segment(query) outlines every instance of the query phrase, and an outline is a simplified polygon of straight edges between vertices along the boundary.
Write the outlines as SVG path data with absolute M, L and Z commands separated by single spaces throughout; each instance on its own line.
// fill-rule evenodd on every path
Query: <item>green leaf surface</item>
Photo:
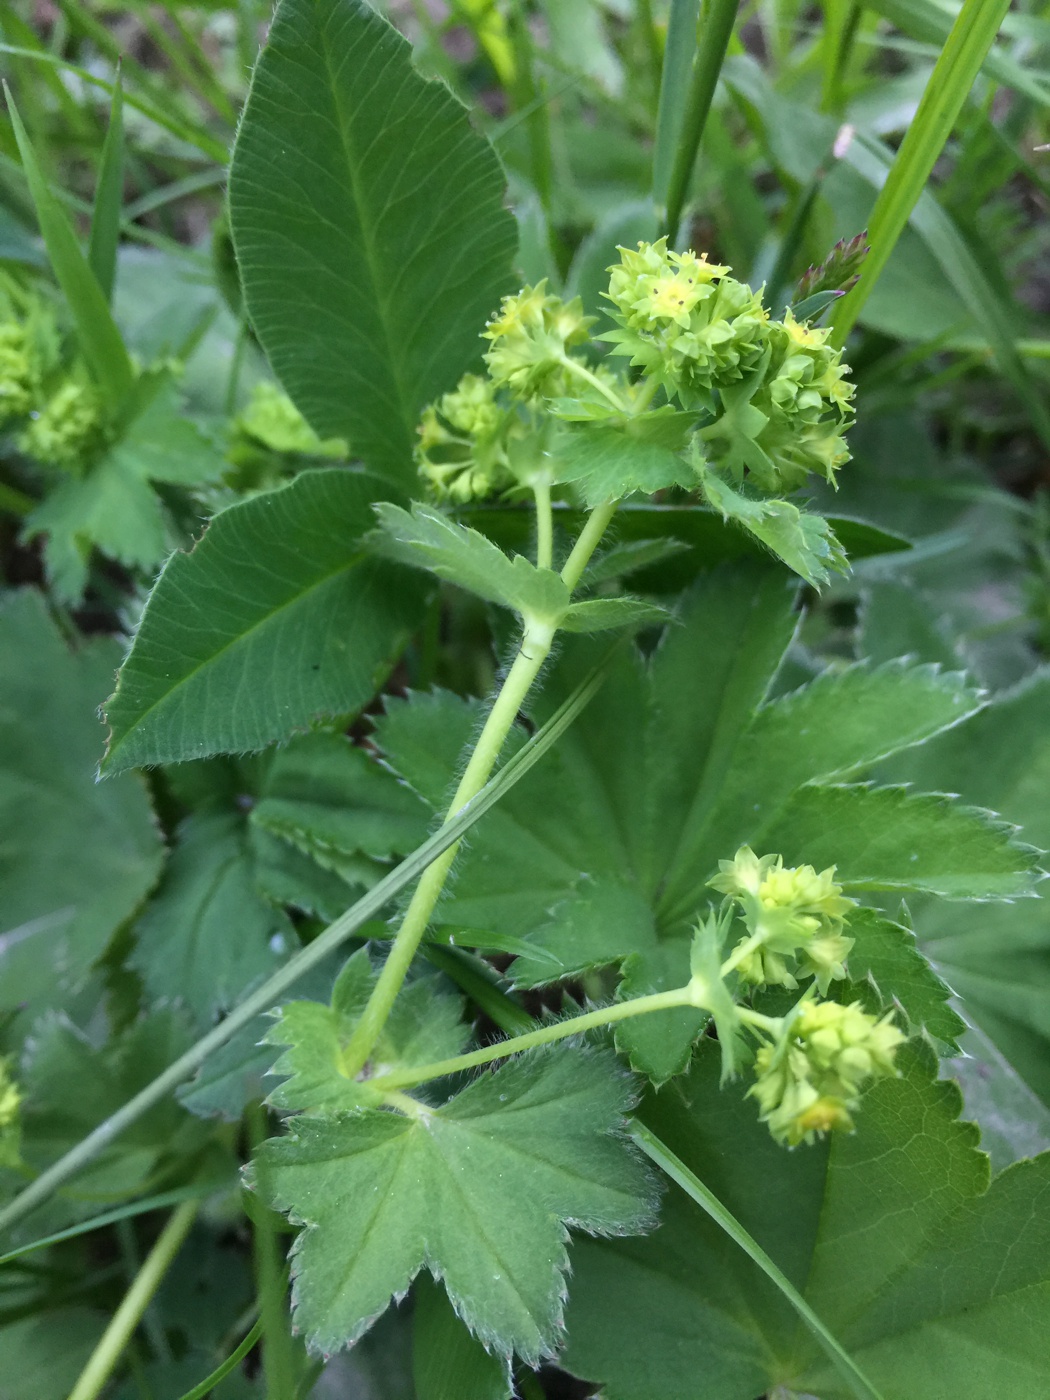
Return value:
M 513 1392 L 506 1365 L 486 1351 L 455 1313 L 443 1288 L 425 1273 L 417 1277 L 413 1289 L 412 1353 L 416 1400 L 510 1400 Z
M 898 1018 L 913 1034 L 924 1030 L 944 1051 L 958 1053 L 958 1041 L 967 1025 L 950 1004 L 950 991 L 918 949 L 914 933 L 905 924 L 888 919 L 873 910 L 861 907 L 850 916 L 849 929 L 854 945 L 849 955 L 850 988 L 847 994 L 852 997 L 860 984 L 861 998 L 869 1012 L 878 1013 L 891 1006 L 897 1010 Z
M 107 302 L 111 301 L 116 267 L 123 199 L 124 148 L 123 97 L 119 68 L 110 103 L 109 122 L 101 153 L 89 238 L 88 263 Z
M 79 602 L 87 583 L 90 555 L 92 548 L 133 569 L 152 572 L 171 550 L 177 538 L 152 482 L 194 486 L 216 481 L 225 467 L 222 453 L 197 425 L 179 412 L 179 398 L 173 383 L 161 383 L 119 439 L 83 477 L 64 480 L 28 517 L 24 532 L 31 538 L 43 533 L 45 558 L 53 587 L 61 600 Z
M 143 781 L 131 773 L 103 786 L 95 781 L 103 742 L 96 709 L 111 683 L 120 652 L 110 639 L 95 639 L 70 652 L 48 613 L 41 594 L 27 590 L 8 594 L 0 608 L 0 825 L 5 833 L 0 849 L 0 1006 L 8 1010 L 59 1004 L 83 979 L 121 925 L 132 915 L 160 873 L 163 851 Z
M 945 799 L 840 782 L 956 723 L 979 703 L 961 679 L 926 665 L 846 666 L 776 700 L 766 698 L 797 623 L 792 592 L 775 569 L 739 564 L 700 578 L 648 661 L 626 650 L 615 660 L 609 681 L 557 750 L 480 825 L 438 910 L 439 923 L 526 939 L 538 956 L 517 958 L 511 974 L 520 985 L 537 985 L 603 965 L 622 965 L 625 992 L 640 993 L 681 985 L 688 977 L 688 947 L 696 917 L 716 898 L 706 883 L 741 844 L 783 855 L 788 863 L 834 864 L 847 887 L 942 891 L 994 899 L 1029 890 L 1031 852 L 1013 843 L 1006 829 Z M 441 694 L 391 702 L 376 734 L 388 763 L 437 809 L 476 721 L 476 707 Z M 685 1010 L 654 1014 L 621 1027 L 617 1041 L 645 1071 L 662 1080 L 682 1068 L 703 1017 Z M 534 711 L 542 717 L 592 664 L 595 644 L 568 640 Z M 899 958 L 900 1000 L 914 994 L 914 965 Z M 878 981 L 885 999 L 899 994 L 893 976 Z
M 295 1245 L 293 1298 L 296 1320 L 312 1347 L 327 1353 L 352 1343 L 424 1265 L 443 1280 L 457 1312 L 485 1345 L 506 1356 L 514 1351 L 533 1364 L 552 1351 L 560 1331 L 568 1224 L 598 1235 L 645 1229 L 651 1221 L 651 1182 L 622 1136 L 622 1116 L 630 1102 L 628 1081 L 610 1056 L 573 1049 L 520 1058 L 479 1079 L 443 1106 L 414 1117 L 369 1108 L 334 1118 L 297 1118 L 288 1137 L 265 1144 L 254 1172 L 276 1205 L 307 1226 Z
M 217 1011 L 230 1009 L 243 991 L 272 972 L 294 946 L 294 933 L 288 919 L 262 896 L 256 886 L 254 864 L 243 817 L 236 814 L 200 812 L 188 818 L 179 831 L 165 875 L 158 890 L 135 925 L 136 946 L 129 963 L 141 974 L 147 995 L 154 1000 L 176 1000 L 190 1012 L 198 1027 L 209 1027 Z
M 696 489 L 697 473 L 675 450 L 646 428 L 660 428 L 660 422 L 645 415 L 621 428 L 610 426 L 582 426 L 562 433 L 555 447 L 557 479 L 578 485 L 589 508 L 639 492 L 649 495 L 672 486 Z M 681 419 L 686 416 L 672 411 L 673 418 Z
M 277 752 L 266 776 L 264 791 L 250 813 L 253 826 L 289 841 L 323 864 L 358 853 L 382 861 L 412 851 L 425 839 L 433 814 L 406 785 L 393 783 L 366 753 L 340 734 L 319 732 L 294 739 Z
M 959 1097 L 955 1088 L 933 1079 L 933 1055 L 914 1042 L 899 1055 L 903 1077 L 878 1084 L 864 1097 L 855 1133 L 787 1154 L 773 1142 L 738 1089 L 719 1089 L 718 1050 L 706 1043 L 688 1076 L 646 1102 L 642 1118 L 756 1237 L 886 1400 L 946 1400 L 949 1396 L 991 1395 L 1020 1400 L 1042 1393 L 1050 1377 L 1042 1320 L 1050 1291 L 1047 1232 L 1050 1155 L 1009 1168 L 988 1187 L 988 1166 L 972 1126 L 958 1122 Z M 575 1254 L 565 1365 L 602 1386 L 609 1400 L 692 1400 L 702 1375 L 705 1400 L 749 1400 L 776 1387 L 829 1400 L 852 1400 L 852 1393 L 779 1294 L 744 1255 L 681 1191 L 667 1196 L 660 1229 L 647 1240 L 579 1244 Z
M 67 1307 L 29 1316 L 13 1321 L 0 1330 L 0 1372 L 3 1376 L 2 1400 L 43 1400 L 69 1392 L 99 1340 L 106 1325 L 104 1313 L 87 1307 Z
M 329 1005 L 313 1000 L 288 1001 L 264 1038 L 269 1045 L 287 1047 L 270 1072 L 286 1078 L 270 1095 L 270 1103 L 283 1110 L 331 1114 L 363 1104 L 359 1084 L 343 1075 L 340 1057 L 379 977 L 365 948 L 352 955 L 337 977 Z M 430 976 L 416 979 L 401 990 L 370 1059 L 385 1072 L 422 1066 L 460 1054 L 471 1030 L 463 1020 L 462 999 L 441 989 L 441 978 Z
M 275 372 L 321 438 L 342 437 L 371 468 L 404 485 L 411 485 L 416 424 L 423 405 L 450 388 L 480 353 L 479 334 L 509 285 L 518 236 L 513 216 L 503 208 L 504 180 L 494 153 L 444 84 L 426 81 L 413 69 L 409 44 L 363 0 L 282 0 L 254 76 L 233 157 L 230 182 L 232 227 L 249 314 Z
M 914 902 L 915 926 L 922 948 L 964 1000 L 965 1009 L 1040 1096 L 1050 1104 L 1050 1057 L 1050 908 L 1044 898 L 982 909 L 944 909 L 931 902 Z M 883 767 L 888 776 L 920 785 L 949 786 L 969 801 L 993 805 L 1010 819 L 1023 824 L 1023 833 L 1043 848 L 1050 847 L 1050 808 L 1045 797 L 1050 788 L 1050 671 L 1044 668 L 1013 690 L 1002 693 L 956 729 L 936 738 L 926 750 L 898 758 Z
M 428 571 L 483 598 L 535 618 L 557 620 L 569 605 L 569 589 L 553 570 L 538 568 L 520 553 L 511 558 L 478 531 L 457 523 L 430 506 L 414 503 L 410 512 L 385 502 L 375 506 L 381 529 L 368 538 L 375 552 L 396 562 Z
M 315 720 L 358 709 L 370 699 L 423 610 L 423 591 L 412 577 L 366 555 L 361 542 L 377 487 L 373 478 L 355 472 L 329 469 L 305 472 L 286 487 L 248 499 L 218 514 L 192 553 L 172 556 L 155 586 L 106 714 L 112 730 L 105 770 L 257 749 L 308 727 Z
M 66 299 L 76 330 L 83 356 L 111 411 L 119 412 L 133 387 L 133 367 L 102 290 L 82 250 L 64 209 L 49 187 L 10 94 L 5 85 L 7 105 L 24 171 L 52 269 Z

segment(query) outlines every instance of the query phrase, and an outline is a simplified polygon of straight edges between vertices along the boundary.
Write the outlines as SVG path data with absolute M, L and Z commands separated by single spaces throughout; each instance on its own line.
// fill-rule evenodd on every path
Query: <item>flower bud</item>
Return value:
M 547 293 L 545 279 L 533 287 L 526 286 L 518 294 L 503 298 L 499 315 L 489 322 L 483 336 L 493 344 L 484 357 L 494 384 L 505 386 L 522 399 L 556 395 L 567 391 L 568 385 L 564 363 L 569 348 L 587 342 L 592 319 L 584 316 L 580 297 L 565 304 L 560 297 Z
M 495 388 L 491 381 L 478 375 L 466 374 L 455 388 L 424 411 L 420 424 L 417 457 L 420 473 L 438 499 L 464 504 L 490 496 L 507 489 L 514 481 L 508 466 L 504 428 L 508 414 L 497 402 Z

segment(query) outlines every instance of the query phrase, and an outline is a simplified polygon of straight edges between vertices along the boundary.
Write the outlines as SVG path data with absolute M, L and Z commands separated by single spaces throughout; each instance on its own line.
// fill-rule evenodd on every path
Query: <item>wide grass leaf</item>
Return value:
M 602 690 L 553 754 L 481 823 L 435 916 L 442 923 L 526 940 L 537 953 L 518 957 L 510 974 L 522 985 L 539 985 L 604 964 L 622 967 L 624 992 L 641 993 L 676 986 L 688 979 L 688 946 L 695 920 L 716 898 L 706 883 L 742 843 L 800 864 L 837 865 L 837 877 L 848 890 L 932 891 L 958 897 L 1007 898 L 1031 891 L 1033 852 L 1013 841 L 1012 829 L 946 798 L 849 783 L 889 753 L 920 743 L 974 711 L 979 697 L 957 676 L 923 665 L 853 666 L 821 676 L 800 690 L 770 701 L 769 691 L 798 621 L 792 592 L 776 569 L 740 565 L 719 569 L 699 580 L 650 658 L 624 650 Z M 474 707 L 450 695 L 392 702 L 376 736 L 388 762 L 437 808 L 477 721 Z M 683 1009 L 637 1019 L 617 1033 L 636 1066 L 662 1080 L 682 1068 L 703 1018 Z M 569 640 L 534 709 L 538 720 L 594 665 L 598 645 Z M 888 1004 L 907 991 L 885 976 L 875 979 Z M 900 959 L 899 974 L 910 984 L 911 960 Z
M 504 178 L 494 152 L 443 83 L 425 81 L 412 67 L 410 45 L 363 0 L 281 0 L 254 78 L 234 153 L 230 183 L 232 226 L 249 314 L 279 378 L 321 438 L 342 437 L 369 466 L 404 485 L 411 483 L 416 423 L 422 406 L 453 385 L 480 353 L 479 333 L 509 285 L 517 238 L 514 217 L 503 208 Z
M 259 749 L 325 717 L 355 711 L 369 700 L 422 613 L 423 591 L 417 575 L 368 556 L 360 537 L 372 522 L 371 504 L 379 483 L 359 472 L 332 469 L 305 472 L 287 487 L 241 502 L 218 514 L 192 553 L 173 555 L 159 578 L 107 709 L 112 738 L 104 767 L 110 772 L 133 766 Z
M 5 833 L 0 851 L 0 1005 L 4 1010 L 60 1004 L 65 995 L 79 984 L 121 925 L 132 915 L 159 875 L 164 851 L 142 780 L 131 773 L 103 786 L 95 781 L 103 739 L 96 715 L 119 660 L 119 648 L 109 639 L 94 639 L 72 652 L 66 645 L 38 592 L 9 593 L 0 610 L 0 825 Z
M 1046 1391 L 1050 1378 L 1043 1320 L 1050 1296 L 1049 1155 L 1011 1167 L 992 1182 L 975 1127 L 956 1121 L 961 1101 L 955 1087 L 935 1080 L 933 1055 L 914 1041 L 899 1057 L 903 1077 L 882 1082 L 866 1094 L 855 1131 L 788 1154 L 774 1143 L 739 1090 L 720 1089 L 718 1050 L 706 1044 L 687 1078 L 656 1095 L 642 1108 L 643 1119 L 736 1216 L 774 1259 L 886 1400 L 944 1400 L 952 1395 L 1027 1400 Z M 683 1194 L 673 1190 L 665 1200 L 662 1228 L 647 1240 L 580 1244 L 574 1256 L 567 1364 L 575 1373 L 600 1381 L 609 1400 L 692 1400 L 701 1375 L 705 1400 L 749 1400 L 776 1387 L 833 1400 L 852 1400 L 852 1393 L 777 1291 L 734 1244 Z
M 297 1241 L 293 1258 L 295 1318 L 312 1348 L 327 1353 L 352 1343 L 425 1265 L 444 1282 L 457 1313 L 490 1349 L 534 1363 L 551 1352 L 560 1334 L 568 1224 L 595 1234 L 624 1234 L 651 1225 L 651 1182 L 622 1135 L 623 1115 L 630 1104 L 629 1081 L 609 1054 L 562 1050 L 518 1059 L 476 1081 L 438 1109 L 424 1108 L 418 1117 L 369 1108 L 330 1118 L 297 1117 L 288 1136 L 266 1144 L 256 1159 L 253 1175 L 262 1192 L 306 1228 Z

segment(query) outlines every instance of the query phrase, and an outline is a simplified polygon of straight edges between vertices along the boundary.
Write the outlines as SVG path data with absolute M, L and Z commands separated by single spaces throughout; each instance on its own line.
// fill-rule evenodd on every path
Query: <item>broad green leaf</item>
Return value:
M 513 1389 L 504 1363 L 487 1352 L 457 1316 L 444 1289 L 426 1274 L 418 1275 L 413 1288 L 412 1353 L 416 1400 L 459 1400 L 511 1400 Z
M 612 597 L 587 600 L 571 605 L 559 624 L 561 630 L 577 633 L 588 633 L 621 627 L 633 628 L 659 625 L 668 622 L 669 615 L 666 609 L 632 597 Z
M 861 773 L 889 753 L 921 742 L 975 710 L 978 698 L 959 678 L 928 666 L 844 667 L 776 700 L 766 698 L 797 621 L 792 593 L 777 570 L 739 565 L 700 578 L 649 661 L 624 650 L 603 690 L 555 751 L 479 826 L 435 915 L 439 923 L 523 938 L 542 956 L 517 958 L 510 973 L 521 986 L 554 981 L 553 955 L 563 977 L 611 963 L 623 967 L 623 990 L 633 994 L 680 985 L 688 978 L 688 947 L 696 917 L 716 899 L 706 883 L 741 844 L 783 855 L 788 862 L 834 865 L 847 888 L 944 891 L 990 899 L 1028 892 L 1032 852 L 1015 844 L 1005 828 L 946 799 L 835 782 Z M 476 708 L 449 695 L 390 702 L 376 736 L 389 764 L 437 809 L 476 724 Z M 636 1066 L 662 1080 L 682 1068 L 703 1018 L 688 1009 L 639 1018 L 617 1034 Z M 592 663 L 592 644 L 568 641 L 534 710 L 540 718 Z M 913 988 L 914 966 L 906 956 L 899 961 L 902 1003 Z M 876 978 L 887 1001 L 899 993 L 892 977 Z
M 582 426 L 564 432 L 559 436 L 555 449 L 558 480 L 578 484 L 588 508 L 639 492 L 648 495 L 675 485 L 694 490 L 697 483 L 696 471 L 681 457 L 678 450 L 645 431 L 647 427 L 659 429 L 659 421 L 647 423 L 648 414 L 620 428 L 606 425 Z M 686 417 L 672 410 L 672 420 Z
M 348 960 L 336 979 L 330 1005 L 311 1000 L 287 1001 L 265 1038 L 267 1044 L 287 1047 L 270 1072 L 287 1078 L 270 1094 L 270 1103 L 283 1110 L 329 1114 L 366 1104 L 357 1081 L 346 1078 L 341 1069 L 341 1055 L 378 979 L 367 949 L 360 949 Z M 441 989 L 440 978 L 429 976 L 413 980 L 401 991 L 370 1058 L 386 1072 L 417 1067 L 461 1054 L 471 1031 L 463 1019 L 462 999 Z
M 133 370 L 130 358 L 95 275 L 81 249 L 67 215 L 46 181 L 11 96 L 5 85 L 7 105 L 23 167 L 53 272 L 63 292 L 76 328 L 83 356 L 112 413 L 119 412 L 133 387 Z
M 718 1050 L 706 1042 L 688 1077 L 647 1100 L 641 1117 L 736 1216 L 779 1265 L 886 1400 L 939 1400 L 967 1394 L 1025 1400 L 1044 1391 L 1050 1378 L 1043 1319 L 1050 1289 L 1047 1213 L 1040 1207 L 1050 1189 L 1050 1155 L 1009 1168 L 988 1187 L 988 1166 L 972 1126 L 958 1122 L 959 1098 L 956 1088 L 933 1080 L 933 1056 L 914 1042 L 899 1054 L 903 1077 L 876 1085 L 864 1098 L 855 1132 L 787 1154 L 764 1131 L 739 1086 L 719 1090 Z M 665 1199 L 661 1228 L 647 1240 L 579 1244 L 568 1315 L 569 1343 L 563 1364 L 602 1386 L 609 1400 L 692 1400 L 702 1375 L 704 1400 L 750 1400 L 781 1385 L 788 1393 L 852 1400 L 853 1394 L 778 1293 L 742 1252 L 682 1193 L 672 1189 Z
M 106 714 L 112 730 L 105 770 L 257 749 L 307 727 L 315 720 L 358 709 L 370 699 L 422 611 L 423 593 L 412 577 L 368 556 L 361 545 L 377 486 L 372 478 L 355 472 L 333 469 L 304 472 L 286 487 L 244 501 L 218 514 L 192 553 L 171 557 L 152 593 Z
M 4 1377 L 3 1400 L 42 1400 L 69 1392 L 101 1337 L 107 1320 L 103 1312 L 84 1306 L 74 1306 L 41 1312 L 9 1322 L 0 1332 L 0 1372 Z
M 504 182 L 499 163 L 487 142 L 471 126 L 467 113 L 442 83 L 425 81 L 412 67 L 409 44 L 363 0 L 282 0 L 256 70 L 234 152 L 230 181 L 232 227 L 249 314 L 277 375 L 321 438 L 342 437 L 370 467 L 402 485 L 411 485 L 416 424 L 423 405 L 451 387 L 480 353 L 479 333 L 509 287 L 517 240 L 515 220 L 503 207 Z
M 1045 1102 L 1050 1102 L 1047 1044 L 1050 1039 L 1050 912 L 1045 898 L 988 908 L 947 910 L 928 902 L 914 903 L 915 927 L 922 946 L 952 987 L 963 997 L 966 1010 Z M 1044 848 L 1050 847 L 1050 812 L 1046 795 L 1050 788 L 1050 672 L 1045 668 L 1013 690 L 1001 694 L 963 724 L 941 736 L 925 750 L 895 760 L 884 769 L 890 777 L 924 786 L 949 787 L 975 803 L 995 805 L 1006 817 L 1023 824 L 1024 833 Z
M 93 548 L 129 567 L 152 573 L 174 546 L 177 538 L 151 482 L 193 486 L 216 481 L 226 465 L 220 451 L 198 426 L 180 413 L 178 395 L 172 382 L 162 383 L 116 442 L 85 476 L 63 481 L 28 517 L 24 531 L 28 537 L 44 534 L 44 552 L 50 578 L 60 599 L 79 602 L 87 582 L 90 555 Z
M 338 734 L 319 732 L 292 740 L 276 754 L 266 776 L 263 792 L 251 811 L 251 822 L 255 827 L 289 841 L 325 865 L 358 852 L 381 861 L 412 851 L 425 839 L 433 813 L 406 786 L 395 783 L 360 749 Z
M 385 866 L 364 856 L 346 856 L 312 842 L 303 830 L 298 832 L 296 842 L 274 834 L 251 820 L 249 830 L 256 888 L 270 902 L 279 906 L 288 906 L 330 922 L 383 876 Z
M 415 503 L 410 513 L 396 506 L 381 502 L 375 507 L 381 528 L 368 538 L 376 552 L 399 563 L 426 570 L 485 599 L 529 616 L 556 621 L 569 605 L 569 590 L 553 570 L 538 568 L 519 553 L 511 559 L 481 533 L 453 521 L 432 507 Z
M 275 970 L 296 942 L 290 922 L 257 890 L 252 852 L 243 815 L 202 811 L 188 818 L 179 830 L 168 866 L 158 890 L 135 925 L 136 946 L 129 963 L 141 974 L 146 992 L 153 1001 L 172 1000 L 186 1007 L 196 1024 L 206 1029 L 217 1011 L 229 1009 L 245 989 Z
M 0 825 L 5 833 L 0 852 L 0 1005 L 5 1010 L 59 1004 L 82 980 L 119 928 L 131 917 L 158 877 L 164 851 L 142 780 L 131 773 L 103 786 L 95 781 L 103 738 L 96 714 L 119 660 L 119 650 L 110 639 L 95 639 L 70 652 L 37 592 L 9 593 L 0 606 Z
M 507 1357 L 513 1351 L 533 1364 L 551 1352 L 559 1336 L 566 1265 L 566 1224 L 600 1235 L 645 1229 L 651 1221 L 650 1180 L 622 1136 L 622 1116 L 630 1102 L 628 1081 L 609 1055 L 565 1049 L 518 1059 L 479 1079 L 439 1108 L 425 1108 L 417 1117 L 369 1108 L 330 1118 L 298 1117 L 287 1137 L 266 1143 L 255 1166 L 255 1178 L 277 1205 L 307 1227 L 295 1247 L 293 1298 L 296 1322 L 312 1347 L 327 1353 L 352 1343 L 424 1265 L 443 1280 L 456 1311 L 486 1346 Z
M 123 96 L 119 68 L 111 99 L 108 127 L 102 149 L 92 214 L 88 254 L 88 263 L 107 302 L 111 301 L 117 261 L 123 198 L 124 150 Z

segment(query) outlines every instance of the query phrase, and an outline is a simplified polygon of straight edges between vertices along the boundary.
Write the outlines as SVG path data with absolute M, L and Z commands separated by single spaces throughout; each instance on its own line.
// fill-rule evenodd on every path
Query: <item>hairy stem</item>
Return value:
M 582 362 L 567 355 L 562 357 L 561 362 L 565 368 L 597 390 L 619 412 L 626 415 L 631 414 L 631 408 L 616 392 L 611 386 L 605 383 Z
M 537 537 L 536 563 L 538 568 L 550 569 L 552 562 L 553 536 L 553 524 L 551 500 L 551 489 L 549 481 L 537 481 L 533 487 L 536 511 Z
M 420 1067 L 393 1072 L 370 1081 L 371 1086 L 389 1096 L 391 1091 L 415 1085 L 490 1063 L 503 1058 L 635 1016 L 697 1004 L 692 987 L 689 985 L 669 991 L 656 993 L 613 1004 L 595 1011 L 544 1026 L 536 1030 L 497 1043 L 476 1051 Z
M 69 1400 L 94 1400 L 102 1391 L 143 1315 L 185 1239 L 199 1208 L 200 1201 L 185 1201 L 175 1210 L 134 1280 L 71 1391 Z
M 571 592 L 577 586 L 585 568 L 600 541 L 618 506 L 618 501 L 595 507 L 589 517 L 572 551 L 561 572 L 561 577 Z
M 459 848 L 458 841 L 426 868 L 416 888 L 378 980 L 343 1055 L 344 1073 L 352 1078 L 363 1068 L 376 1044 L 424 934 Z M 524 700 L 548 656 L 555 629 L 550 624 L 527 619 L 519 651 L 493 704 L 444 821 L 448 822 L 481 790 L 492 771 Z

